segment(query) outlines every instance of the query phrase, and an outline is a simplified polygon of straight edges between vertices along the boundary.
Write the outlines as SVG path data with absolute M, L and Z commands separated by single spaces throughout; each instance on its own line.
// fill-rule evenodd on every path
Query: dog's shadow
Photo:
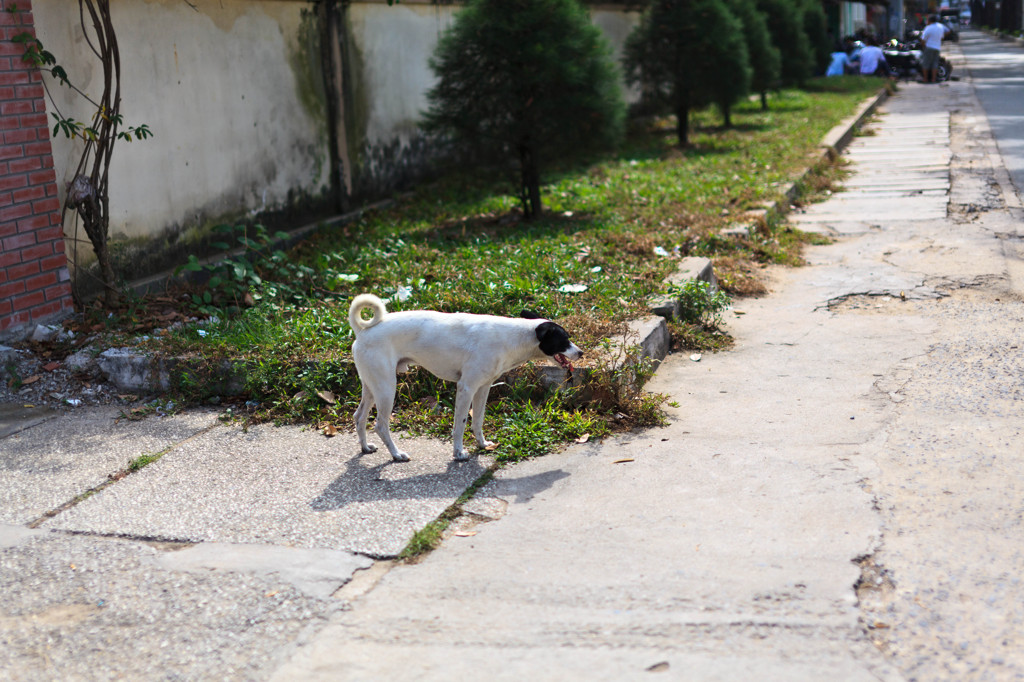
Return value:
M 463 462 L 449 460 L 444 471 L 437 471 L 437 462 L 428 458 L 401 463 L 392 461 L 385 450 L 383 455 L 387 460 L 372 464 L 367 462 L 381 459 L 382 453 L 359 454 L 346 461 L 344 471 L 310 502 L 310 507 L 315 511 L 329 511 L 338 510 L 353 504 L 388 500 L 411 499 L 423 499 L 458 496 L 474 481 L 484 473 L 486 467 L 477 456 Z
M 311 509 L 319 512 L 338 511 L 350 505 L 391 500 L 445 498 L 456 499 L 487 470 L 487 461 L 476 457 L 464 462 L 449 460 L 443 471 L 437 471 L 437 462 L 426 459 L 400 463 L 389 460 L 370 464 L 367 460 L 380 459 L 381 453 L 357 454 L 346 462 L 344 471 L 310 502 Z M 502 497 L 515 497 L 516 503 L 527 501 L 570 474 L 559 470 L 518 478 L 507 478 L 491 483 L 493 493 Z

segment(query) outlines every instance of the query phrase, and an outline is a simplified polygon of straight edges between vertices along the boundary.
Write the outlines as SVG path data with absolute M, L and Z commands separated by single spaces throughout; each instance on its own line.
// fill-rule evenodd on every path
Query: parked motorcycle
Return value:
M 884 54 L 891 76 L 898 79 L 916 79 L 923 76 L 923 71 L 921 67 L 921 52 L 919 40 L 915 37 L 904 44 L 895 39 L 890 40 L 883 49 Z M 940 56 L 939 64 L 936 73 L 937 81 L 947 81 L 952 75 L 952 66 L 947 58 Z

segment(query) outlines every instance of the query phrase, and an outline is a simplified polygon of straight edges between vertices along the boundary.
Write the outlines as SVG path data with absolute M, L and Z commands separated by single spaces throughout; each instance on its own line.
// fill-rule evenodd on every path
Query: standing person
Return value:
M 860 66 L 859 70 L 860 74 L 870 76 L 879 75 L 880 69 L 885 66 L 883 73 L 887 75 L 888 71 L 882 48 L 878 47 L 877 42 L 874 38 L 869 36 L 866 40 L 867 44 L 860 52 L 859 59 Z
M 921 60 L 924 83 L 937 83 L 937 73 L 940 57 L 940 50 L 942 40 L 949 29 L 941 23 L 936 15 L 930 15 L 927 20 L 927 25 L 921 34 L 920 39 L 923 44 Z

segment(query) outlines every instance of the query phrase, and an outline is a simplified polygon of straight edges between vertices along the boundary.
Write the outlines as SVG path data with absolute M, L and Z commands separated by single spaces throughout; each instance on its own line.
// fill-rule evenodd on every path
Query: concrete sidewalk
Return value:
M 373 566 L 374 558 L 398 555 L 412 535 L 443 512 L 492 463 L 485 457 L 455 464 L 446 443 L 414 438 L 405 446 L 417 456 L 409 465 L 392 466 L 387 454 L 360 455 L 353 437 L 330 438 L 299 427 L 258 426 L 249 429 L 220 423 L 216 412 L 201 410 L 131 422 L 116 408 L 89 408 L 60 413 L 7 407 L 6 436 L 0 439 L 0 593 L 5 595 L 0 607 L 0 668 L 15 679 L 153 679 L 162 668 L 187 671 L 186 677 L 257 676 L 307 627 L 346 605 L 332 595 L 358 570 Z M 125 475 L 140 456 L 160 459 Z

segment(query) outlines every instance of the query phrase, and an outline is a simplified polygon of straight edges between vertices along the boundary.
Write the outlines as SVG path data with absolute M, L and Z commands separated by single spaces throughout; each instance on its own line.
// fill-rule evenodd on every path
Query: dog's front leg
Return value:
M 464 461 L 470 459 L 470 454 L 463 446 L 464 433 L 468 419 L 473 394 L 470 387 L 462 381 L 458 381 L 453 430 L 453 444 L 454 458 L 459 461 Z
M 478 447 L 483 448 L 491 447 L 495 444 L 484 439 L 483 430 L 484 416 L 491 382 L 487 382 L 477 390 L 473 398 L 472 409 L 472 430 L 476 440 Z

